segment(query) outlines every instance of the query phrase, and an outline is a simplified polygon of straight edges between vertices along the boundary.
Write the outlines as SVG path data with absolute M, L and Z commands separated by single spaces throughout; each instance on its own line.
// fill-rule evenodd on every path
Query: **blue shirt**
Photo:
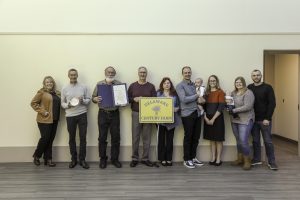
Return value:
M 168 130 L 170 130 L 174 128 L 179 125 L 180 125 L 181 121 L 179 114 L 179 111 L 175 112 L 174 110 L 174 123 L 167 123 L 159 124 L 166 127 L 167 127 Z M 169 96 L 173 98 L 173 104 L 174 108 L 179 107 L 179 103 L 178 96 Z M 165 97 L 165 95 L 161 92 L 157 92 L 157 97 Z
M 198 95 L 196 92 L 196 88 L 193 82 L 189 81 L 183 80 L 176 86 L 176 90 L 180 101 L 181 115 L 182 117 L 186 117 L 192 114 L 193 112 L 198 111 L 197 101 L 198 97 Z M 198 116 L 200 113 L 201 112 L 198 112 Z

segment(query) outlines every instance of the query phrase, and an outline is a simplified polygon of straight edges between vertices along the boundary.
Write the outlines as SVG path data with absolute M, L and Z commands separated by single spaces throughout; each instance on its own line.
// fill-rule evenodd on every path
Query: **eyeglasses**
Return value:
M 216 80 L 209 80 L 209 82 L 216 82 Z

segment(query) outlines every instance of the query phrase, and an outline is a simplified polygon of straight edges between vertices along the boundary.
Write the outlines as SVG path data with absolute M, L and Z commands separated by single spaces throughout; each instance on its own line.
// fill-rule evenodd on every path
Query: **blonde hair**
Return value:
M 241 76 L 240 76 L 236 78 L 234 82 L 234 86 L 235 88 L 234 92 L 237 93 L 238 91 L 238 90 L 235 85 L 236 81 L 240 80 L 242 82 L 243 88 L 241 91 L 242 91 L 241 94 L 244 94 L 247 90 L 246 83 L 245 79 Z
M 199 77 L 197 78 L 196 78 L 194 82 L 199 81 L 203 84 L 203 79 Z
M 46 76 L 45 78 L 44 76 L 43 83 L 43 89 L 46 90 L 47 90 L 45 86 L 46 79 L 50 79 L 52 81 L 53 85 L 52 91 L 56 91 L 56 84 L 52 76 Z

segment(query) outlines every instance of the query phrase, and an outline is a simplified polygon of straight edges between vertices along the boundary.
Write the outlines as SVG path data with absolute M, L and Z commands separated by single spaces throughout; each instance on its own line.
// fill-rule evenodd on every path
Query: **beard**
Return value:
M 110 83 L 114 81 L 114 77 L 107 77 L 105 78 L 106 82 Z
M 259 79 L 253 79 L 254 83 L 260 83 L 261 82 L 261 78 Z

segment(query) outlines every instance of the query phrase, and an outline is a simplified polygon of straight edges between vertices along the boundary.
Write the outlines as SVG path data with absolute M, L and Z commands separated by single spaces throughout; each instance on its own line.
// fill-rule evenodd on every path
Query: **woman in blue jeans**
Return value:
M 251 169 L 250 153 L 250 149 L 248 140 L 250 135 L 254 120 L 255 115 L 253 106 L 255 98 L 251 90 L 247 89 L 246 83 L 244 77 L 237 77 L 234 83 L 235 89 L 232 93 L 234 104 L 234 108 L 230 107 L 228 110 L 231 117 L 232 130 L 236 139 L 237 147 L 237 153 L 238 151 L 237 159 L 231 164 L 236 166 L 239 165 L 243 165 L 243 170 L 247 170 Z M 232 115 L 235 114 L 235 116 Z

